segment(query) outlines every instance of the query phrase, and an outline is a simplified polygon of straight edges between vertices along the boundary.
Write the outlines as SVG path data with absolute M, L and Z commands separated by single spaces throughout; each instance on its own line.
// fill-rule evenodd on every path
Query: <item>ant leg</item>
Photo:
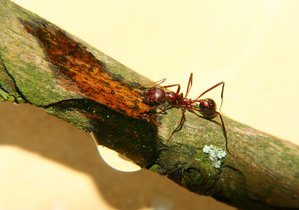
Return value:
M 193 78 L 193 73 L 191 73 L 189 79 L 186 91 L 186 93 L 184 97 L 184 98 L 188 98 L 187 97 L 192 86 Z
M 187 87 L 185 96 L 184 97 L 184 98 L 188 98 L 187 97 L 192 86 L 193 78 L 193 73 L 191 73 L 189 79 Z M 180 85 L 178 84 L 173 84 L 175 85 L 162 86 L 165 88 L 176 86 L 178 86 L 178 88 L 176 92 L 177 96 L 179 94 L 180 90 Z
M 215 112 L 219 114 L 221 120 L 223 133 L 225 138 L 226 144 L 225 144 L 227 152 L 231 155 L 236 159 L 237 159 L 237 156 L 236 156 L 230 152 L 230 150 L 228 148 L 228 141 L 226 129 L 224 123 L 222 116 L 219 112 Z
M 172 107 L 173 106 L 169 105 L 165 107 L 161 105 L 160 105 L 155 108 L 157 109 L 153 109 L 142 113 L 143 114 L 167 114 L 167 113 L 166 111 L 172 108 Z M 159 111 L 157 110 L 158 108 L 159 110 Z
M 186 120 L 185 114 L 186 110 L 187 109 L 182 109 L 182 116 L 179 124 L 176 128 L 172 133 L 168 139 L 168 140 L 172 138 L 171 137 L 173 136 L 173 134 L 181 130 Z
M 153 84 L 156 84 L 157 87 L 159 85 L 166 81 L 166 78 L 163 78 L 163 79 L 156 82 Z
M 188 111 L 189 111 L 197 116 L 204 119 L 207 119 L 205 118 L 201 115 L 195 112 L 196 110 L 198 113 L 200 110 L 195 108 L 194 106 L 192 109 L 188 109 Z M 194 110 L 195 110 L 195 111 L 194 111 Z
M 167 78 L 164 78 L 158 81 L 147 84 L 144 86 L 149 86 L 154 87 L 158 86 L 167 80 L 165 79 Z
M 221 85 L 222 85 L 221 96 L 221 102 L 219 107 L 219 111 L 221 109 L 223 102 L 223 98 L 224 90 L 225 82 L 221 81 L 223 82 L 220 82 L 208 89 L 199 95 L 194 101 L 196 101 L 200 98 L 205 94 L 215 88 Z
M 180 91 L 180 84 L 175 84 L 171 85 L 163 86 L 163 88 L 168 88 L 172 87 L 177 86 L 176 94 L 178 95 Z
M 162 113 L 163 114 L 167 114 L 167 112 L 165 112 L 173 107 L 170 105 L 166 106 L 168 107 L 161 106 L 157 107 L 161 110 L 160 111 L 156 113 L 158 114 Z

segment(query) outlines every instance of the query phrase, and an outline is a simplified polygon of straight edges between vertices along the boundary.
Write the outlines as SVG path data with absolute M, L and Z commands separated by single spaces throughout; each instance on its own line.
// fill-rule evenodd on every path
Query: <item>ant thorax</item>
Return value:
M 182 102 L 184 98 L 182 93 L 178 94 L 172 91 L 167 92 L 165 93 L 166 101 L 174 107 L 176 107 L 177 104 L 179 109 L 180 105 Z

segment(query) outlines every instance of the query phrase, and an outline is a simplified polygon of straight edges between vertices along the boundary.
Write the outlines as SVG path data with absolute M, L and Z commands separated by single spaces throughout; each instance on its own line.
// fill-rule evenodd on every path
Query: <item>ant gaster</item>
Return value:
M 159 85 L 167 79 L 163 79 L 155 83 L 155 86 L 145 90 L 144 95 L 143 101 L 148 105 L 158 107 L 162 113 L 166 113 L 166 110 L 173 108 L 180 108 L 182 111 L 182 116 L 179 124 L 172 133 L 169 139 L 171 138 L 173 134 L 181 130 L 186 120 L 185 114 L 186 110 L 191 112 L 198 116 L 206 119 L 211 120 L 215 118 L 219 115 L 221 122 L 222 126 L 222 130 L 225 138 L 226 144 L 226 149 L 228 153 L 235 157 L 228 149 L 228 145 L 227 134 L 222 116 L 217 110 L 216 104 L 214 100 L 210 98 L 201 99 L 202 96 L 213 89 L 219 86 L 222 86 L 221 95 L 221 100 L 220 109 L 222 105 L 224 88 L 225 82 L 220 82 L 213 86 L 208 89 L 202 93 L 195 99 L 189 99 L 188 95 L 192 85 L 193 79 L 193 75 L 191 72 L 189 79 L 185 96 L 180 90 L 180 84 L 175 84 L 164 86 L 159 87 Z M 167 88 L 173 87 L 177 87 L 177 91 L 168 91 Z

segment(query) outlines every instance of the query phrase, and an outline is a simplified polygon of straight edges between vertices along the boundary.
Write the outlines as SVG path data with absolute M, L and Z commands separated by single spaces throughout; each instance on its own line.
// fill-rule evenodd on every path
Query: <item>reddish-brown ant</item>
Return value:
M 181 130 L 186 120 L 185 114 L 186 110 L 191 112 L 198 116 L 209 120 L 213 120 L 215 118 L 219 115 L 221 120 L 222 128 L 226 143 L 226 149 L 228 153 L 235 157 L 228 149 L 228 145 L 227 134 L 222 116 L 216 109 L 216 104 L 214 100 L 210 98 L 201 99 L 202 96 L 213 89 L 221 85 L 222 85 L 221 96 L 221 100 L 220 109 L 222 105 L 224 88 L 225 82 L 220 82 L 208 89 L 202 93 L 195 99 L 189 99 L 188 95 L 192 85 L 193 79 L 193 75 L 191 72 L 189 79 L 185 96 L 180 90 L 180 85 L 176 84 L 164 86 L 159 87 L 159 85 L 165 81 L 166 79 L 157 82 L 155 86 L 145 90 L 143 100 L 146 104 L 160 108 L 161 112 L 165 113 L 167 109 L 176 108 L 180 108 L 182 111 L 182 116 L 179 124 L 172 133 L 169 139 L 171 138 L 173 134 Z M 176 86 L 177 88 L 176 92 L 166 90 L 166 88 L 174 87 Z

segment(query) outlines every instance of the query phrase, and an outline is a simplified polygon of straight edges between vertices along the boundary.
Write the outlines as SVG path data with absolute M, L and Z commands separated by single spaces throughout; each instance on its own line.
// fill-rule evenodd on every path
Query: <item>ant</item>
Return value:
M 202 96 L 213 89 L 219 86 L 222 86 L 221 93 L 221 103 L 219 109 L 221 108 L 223 101 L 223 96 L 225 83 L 222 81 L 211 87 L 200 94 L 196 99 L 192 99 L 188 98 L 188 95 L 192 86 L 193 78 L 193 73 L 191 73 L 189 79 L 185 95 L 180 91 L 180 84 L 175 84 L 157 87 L 167 79 L 163 79 L 155 83 L 155 86 L 145 90 L 144 95 L 143 102 L 148 105 L 158 107 L 162 113 L 166 113 L 166 110 L 173 108 L 180 108 L 182 111 L 182 116 L 179 124 L 174 130 L 170 136 L 169 139 L 173 136 L 173 134 L 181 130 L 186 120 L 185 113 L 187 110 L 202 118 L 212 120 L 219 115 L 221 120 L 222 128 L 226 143 L 226 149 L 230 155 L 236 158 L 236 156 L 231 153 L 228 148 L 228 142 L 226 129 L 224 123 L 222 116 L 219 111 L 216 110 L 217 108 L 216 104 L 214 100 L 210 98 L 201 99 Z M 175 92 L 166 90 L 168 88 L 177 86 L 177 90 Z

